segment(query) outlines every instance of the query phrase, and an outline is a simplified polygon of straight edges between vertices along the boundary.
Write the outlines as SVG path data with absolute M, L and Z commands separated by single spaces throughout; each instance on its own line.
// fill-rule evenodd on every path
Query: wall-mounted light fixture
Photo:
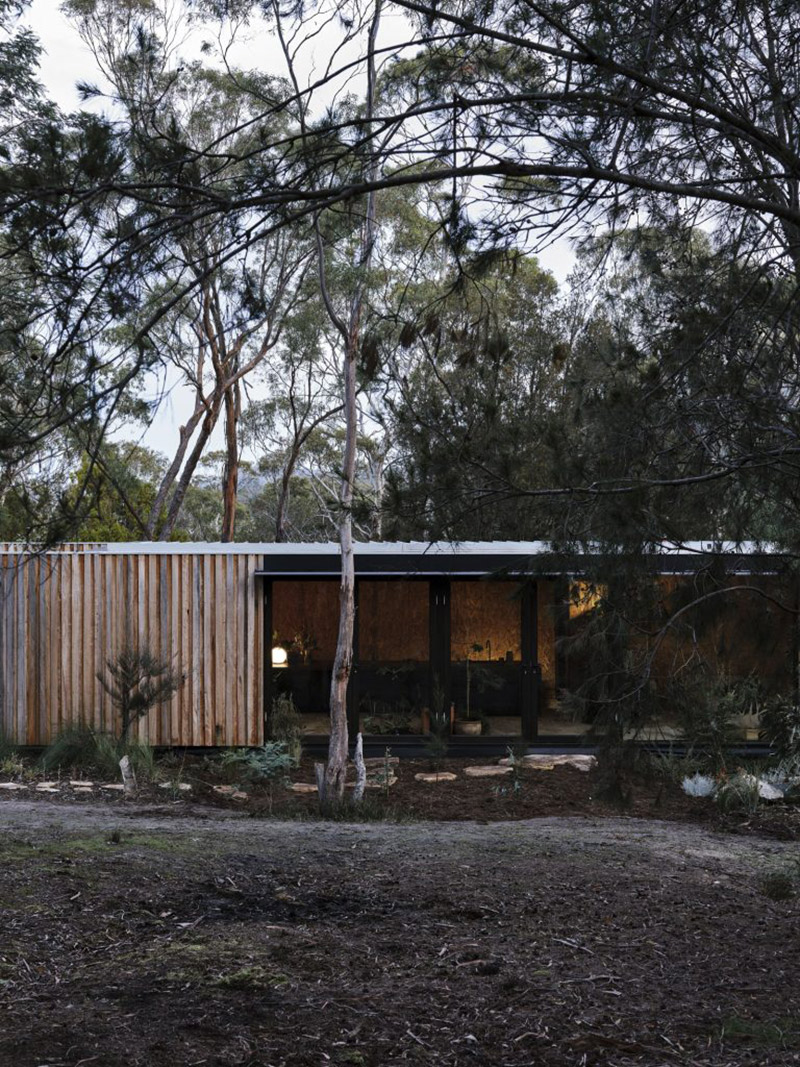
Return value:
M 286 649 L 281 646 L 276 646 L 272 648 L 271 659 L 273 666 L 286 666 L 288 659 L 288 655 Z

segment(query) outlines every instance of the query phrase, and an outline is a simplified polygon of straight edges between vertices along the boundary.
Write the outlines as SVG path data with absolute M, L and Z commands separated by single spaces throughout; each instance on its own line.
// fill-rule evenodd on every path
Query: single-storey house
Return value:
M 798 660 L 797 591 L 779 556 L 756 545 L 707 542 L 658 546 L 635 562 L 649 590 L 645 612 L 626 584 L 623 555 L 605 556 L 591 550 L 566 554 L 543 542 L 400 543 L 356 544 L 356 617 L 354 666 L 348 697 L 350 729 L 388 745 L 419 737 L 438 725 L 468 741 L 471 734 L 501 745 L 520 737 L 532 743 L 583 744 L 603 710 L 633 692 L 650 700 L 638 737 L 680 738 L 683 724 L 670 703 L 670 684 L 699 665 L 725 680 L 755 678 L 767 692 L 795 692 Z M 328 700 L 338 624 L 339 558 L 336 544 L 198 544 L 145 542 L 65 545 L 38 552 L 17 544 L 0 547 L 0 729 L 17 744 L 44 745 L 69 724 L 85 723 L 99 730 L 114 730 L 114 709 L 97 677 L 125 643 L 144 644 L 187 676 L 182 689 L 138 725 L 139 735 L 157 746 L 258 745 L 269 735 L 272 702 L 291 696 L 308 739 L 322 744 L 328 729 Z M 605 607 L 612 602 L 625 618 L 630 647 L 623 649 Z M 738 721 L 743 741 L 758 736 L 753 709 Z

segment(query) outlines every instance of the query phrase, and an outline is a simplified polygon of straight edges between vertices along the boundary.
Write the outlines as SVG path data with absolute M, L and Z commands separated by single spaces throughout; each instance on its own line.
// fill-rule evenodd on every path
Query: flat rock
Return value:
M 35 788 L 38 789 L 57 789 L 60 785 L 60 783 L 55 781 L 44 781 L 36 783 Z
M 120 783 L 109 783 L 107 784 L 102 784 L 100 787 L 101 789 L 111 791 L 120 792 L 124 791 L 124 785 Z
M 457 780 L 457 775 L 451 772 L 442 772 L 436 773 L 420 772 L 415 774 L 415 780 L 421 782 L 434 784 L 440 782 L 447 782 Z
M 13 791 L 24 790 L 27 788 L 24 784 L 15 782 L 0 782 L 0 789 L 9 791 Z
M 596 765 L 596 757 L 588 754 L 560 754 L 556 755 L 542 754 L 528 754 L 523 757 L 523 762 L 526 767 L 538 770 L 551 770 L 556 766 L 569 766 L 586 773 Z M 501 766 L 511 766 L 513 761 L 507 756 L 499 761 Z
M 231 796 L 238 791 L 235 786 L 229 785 L 214 785 L 213 790 L 217 793 L 223 795 Z
M 467 777 L 482 778 L 497 777 L 512 773 L 513 768 L 509 765 L 504 766 L 498 765 L 488 765 L 484 766 L 474 766 L 466 767 L 464 772 Z
M 80 788 L 85 787 L 92 788 L 94 784 L 93 782 L 84 780 L 70 780 L 68 784 L 74 788 Z
M 369 769 L 379 768 L 385 765 L 394 766 L 398 765 L 400 760 L 398 756 L 389 756 L 387 757 L 369 757 L 364 759 L 365 766 Z
M 164 789 L 170 789 L 185 792 L 191 791 L 192 787 L 189 783 L 179 782 L 181 783 L 166 782 L 164 783 L 160 783 L 159 788 Z
M 751 774 L 742 774 L 740 777 L 747 785 L 757 789 L 759 798 L 768 801 L 776 801 L 784 799 L 784 791 L 772 784 Z
M 232 799 L 238 801 L 245 801 L 249 800 L 249 794 L 241 791 L 237 791 L 230 795 Z
M 317 793 L 317 787 L 315 784 L 302 782 L 294 782 L 288 787 L 290 791 L 301 794 L 306 794 Z

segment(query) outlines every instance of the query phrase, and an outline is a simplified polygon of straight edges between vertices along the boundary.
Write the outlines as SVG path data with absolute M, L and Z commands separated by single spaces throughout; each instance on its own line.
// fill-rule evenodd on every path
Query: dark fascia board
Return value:
M 604 558 L 600 556 L 504 556 L 493 554 L 455 554 L 450 555 L 440 554 L 355 555 L 355 572 L 357 576 L 420 578 L 438 576 L 461 577 L 576 577 L 602 574 L 605 563 L 609 569 L 619 566 L 625 557 L 617 555 Z M 743 576 L 777 574 L 781 572 L 781 558 L 770 555 L 716 554 L 639 555 L 636 562 L 654 574 L 667 575 L 693 574 L 713 563 L 723 562 L 726 573 Z M 269 578 L 340 577 L 340 562 L 337 554 L 280 555 L 270 553 L 255 575 Z

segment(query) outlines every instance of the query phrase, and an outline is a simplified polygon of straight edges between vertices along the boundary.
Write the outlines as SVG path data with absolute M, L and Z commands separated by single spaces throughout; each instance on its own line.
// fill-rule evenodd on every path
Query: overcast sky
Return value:
M 67 111 L 82 107 L 75 87 L 78 81 L 98 82 L 99 78 L 92 55 L 60 9 L 60 0 L 33 0 L 25 20 L 35 31 L 43 47 L 39 73 L 49 96 Z M 179 389 L 173 389 L 160 408 L 143 441 L 147 446 L 166 453 L 173 452 L 177 443 L 177 428 L 190 415 L 191 399 Z M 566 242 L 560 241 L 538 256 L 542 265 L 553 273 L 559 282 L 563 283 L 573 263 L 573 257 Z M 259 27 L 250 32 L 250 40 L 237 49 L 235 59 L 242 68 L 255 68 L 265 63 L 264 39 Z M 321 34 L 316 44 L 317 55 L 320 59 L 338 43 L 331 37 L 339 31 L 334 27 Z M 219 448 L 223 429 L 219 426 L 211 448 Z M 276 50 L 275 61 L 281 57 Z

